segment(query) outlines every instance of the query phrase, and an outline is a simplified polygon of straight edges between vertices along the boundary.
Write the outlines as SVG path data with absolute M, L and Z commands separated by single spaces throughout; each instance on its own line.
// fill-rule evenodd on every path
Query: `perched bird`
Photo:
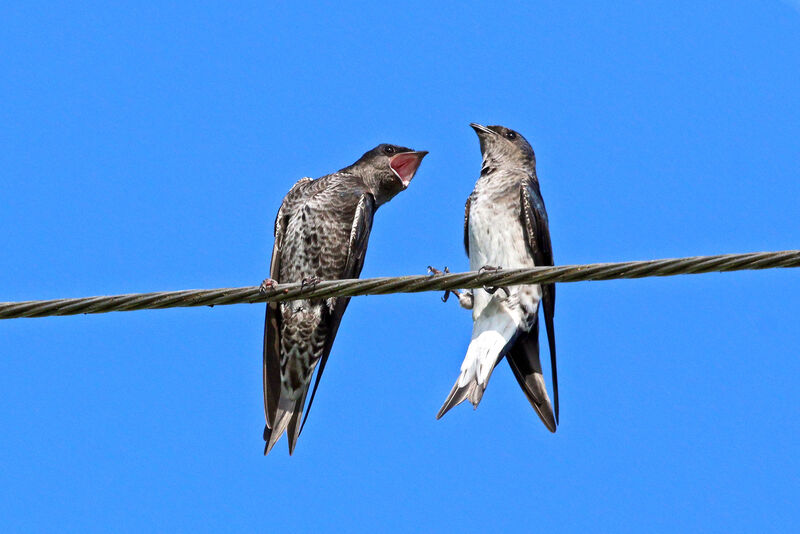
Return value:
M 436 418 L 440 418 L 450 409 L 467 399 L 477 408 L 495 366 L 505 356 L 518 382 L 529 401 L 549 430 L 555 432 L 559 414 L 554 327 L 555 284 L 536 284 L 502 288 L 487 288 L 458 293 L 461 306 L 472 310 L 474 324 L 471 341 L 457 381 Z M 484 126 L 473 123 L 472 127 L 479 137 L 482 154 L 481 175 L 466 203 L 464 227 L 464 243 L 472 270 L 507 268 L 523 268 L 554 265 L 547 216 L 536 173 L 534 150 L 522 135 L 502 126 Z M 542 300 L 550 351 L 555 413 L 548 396 L 539 357 L 539 331 L 538 312 Z
M 362 269 L 375 210 L 409 186 L 426 152 L 388 144 L 382 144 L 367 152 L 353 164 L 337 172 L 317 179 L 303 178 L 294 185 L 284 199 L 277 215 L 274 231 L 274 244 L 269 277 L 262 285 L 263 290 L 279 282 L 295 282 L 314 283 L 319 280 L 358 278 Z M 266 425 L 264 433 L 265 456 L 288 428 L 289 453 L 293 452 L 302 427 L 300 421 L 313 372 L 320 365 L 306 412 L 307 417 L 342 317 L 350 298 L 322 298 L 267 303 L 263 357 L 263 379 Z

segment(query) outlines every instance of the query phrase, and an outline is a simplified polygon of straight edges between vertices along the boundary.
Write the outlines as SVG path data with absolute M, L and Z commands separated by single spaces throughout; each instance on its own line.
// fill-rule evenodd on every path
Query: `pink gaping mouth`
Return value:
M 390 167 L 402 182 L 405 189 L 409 184 L 413 178 L 420 164 L 422 159 L 428 152 L 406 152 L 395 155 L 390 160 Z

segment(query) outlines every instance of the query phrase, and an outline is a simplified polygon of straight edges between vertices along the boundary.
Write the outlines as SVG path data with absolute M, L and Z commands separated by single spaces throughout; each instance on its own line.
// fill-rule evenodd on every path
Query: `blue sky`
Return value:
M 0 301 L 256 284 L 267 275 L 273 217 L 285 192 L 300 176 L 320 176 L 349 164 L 375 144 L 388 141 L 430 151 L 411 187 L 377 213 L 363 276 L 423 273 L 428 263 L 466 271 L 461 241 L 463 204 L 479 173 L 480 155 L 469 121 L 506 125 L 522 132 L 535 147 L 557 264 L 800 248 L 800 14 L 794 2 L 774 0 L 698 5 L 694 2 L 555 2 L 349 3 L 266 6 L 260 3 L 34 4 L 0 7 L 0 198 Z M 798 408 L 800 271 L 771 271 L 560 285 L 556 310 L 562 424 L 554 436 L 543 428 L 504 363 L 499 367 L 477 412 L 460 406 L 438 422 L 434 417 L 458 373 L 471 330 L 470 314 L 432 294 L 357 298 L 348 309 L 307 425 L 291 458 L 283 440 L 268 458 L 262 457 L 261 347 L 263 304 L 0 321 L 0 523 L 5 531 L 304 531 L 513 530 L 548 532 L 787 531 L 800 525 L 800 412 Z

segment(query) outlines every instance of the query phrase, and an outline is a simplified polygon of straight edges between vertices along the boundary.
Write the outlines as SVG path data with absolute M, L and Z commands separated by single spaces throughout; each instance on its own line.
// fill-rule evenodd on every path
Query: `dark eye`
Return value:
M 505 137 L 509 139 L 510 140 L 514 140 L 516 137 L 516 133 L 513 131 L 508 131 L 507 133 L 506 131 Z
M 392 146 L 385 146 L 384 149 L 383 148 L 385 154 L 390 155 L 394 154 L 395 152 L 395 148 Z

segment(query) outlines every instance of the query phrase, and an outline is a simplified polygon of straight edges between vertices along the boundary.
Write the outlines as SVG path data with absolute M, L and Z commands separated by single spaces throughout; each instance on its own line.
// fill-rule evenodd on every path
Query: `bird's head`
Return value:
M 535 155 L 531 146 L 525 138 L 519 133 L 506 127 L 497 125 L 491 126 L 485 126 L 475 123 L 469 125 L 474 129 L 478 136 L 485 166 L 510 165 L 518 166 L 524 168 L 535 166 Z
M 363 156 L 351 167 L 361 175 L 375 198 L 377 205 L 383 204 L 408 187 L 427 151 L 415 151 L 409 148 L 388 144 L 381 144 L 362 155 Z

